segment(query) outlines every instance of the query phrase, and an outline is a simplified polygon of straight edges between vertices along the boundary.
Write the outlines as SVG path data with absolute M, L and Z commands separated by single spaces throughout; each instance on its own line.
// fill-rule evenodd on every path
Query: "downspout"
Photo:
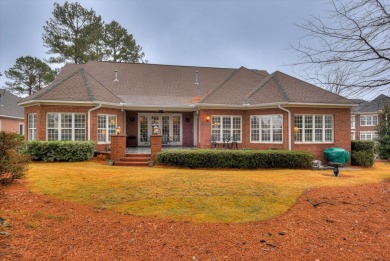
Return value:
M 280 109 L 287 112 L 288 114 L 288 150 L 291 151 L 292 138 L 291 137 L 291 111 L 289 111 L 289 110 L 285 108 L 280 105 L 278 105 L 279 109 Z
M 102 104 L 99 104 L 99 105 L 95 107 L 88 110 L 88 141 L 92 140 L 91 139 L 91 112 L 100 108 L 101 108 Z

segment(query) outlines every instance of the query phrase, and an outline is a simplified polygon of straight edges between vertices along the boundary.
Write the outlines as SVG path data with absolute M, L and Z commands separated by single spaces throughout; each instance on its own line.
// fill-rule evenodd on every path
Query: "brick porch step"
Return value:
M 121 166 L 148 166 L 148 161 L 150 161 L 151 157 L 151 155 L 149 154 L 126 154 L 124 158 L 123 156 L 120 160 L 115 162 L 114 165 Z

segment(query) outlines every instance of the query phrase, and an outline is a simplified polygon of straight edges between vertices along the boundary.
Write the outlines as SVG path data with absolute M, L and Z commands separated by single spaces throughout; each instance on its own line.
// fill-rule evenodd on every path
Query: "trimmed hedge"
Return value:
M 95 143 L 90 141 L 28 141 L 25 145 L 23 152 L 30 155 L 33 160 L 50 161 L 83 161 L 90 160 L 94 155 Z
M 173 166 L 196 168 L 234 168 L 247 169 L 270 168 L 280 168 L 303 169 L 311 168 L 311 163 L 314 157 L 311 153 L 298 151 L 274 150 L 210 150 L 202 149 L 200 150 L 170 150 L 161 152 L 157 154 L 156 159 L 157 163 L 160 163 Z
M 374 163 L 374 153 L 375 143 L 372 141 L 352 141 L 351 144 L 351 164 L 355 166 L 373 167 Z

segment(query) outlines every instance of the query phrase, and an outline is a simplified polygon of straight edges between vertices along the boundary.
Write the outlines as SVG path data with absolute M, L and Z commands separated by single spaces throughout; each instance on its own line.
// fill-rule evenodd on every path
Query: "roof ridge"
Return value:
M 88 72 L 85 69 L 85 73 L 89 75 L 88 76 L 95 80 L 99 85 L 109 92 L 119 100 L 123 102 L 125 102 L 115 94 L 108 88 L 104 85 L 98 80 L 94 77 Z
M 245 98 L 246 101 L 248 99 L 253 95 L 259 90 L 267 83 L 271 80 L 275 72 L 271 74 L 270 74 L 260 81 L 253 89 Z
M 87 76 L 90 74 L 87 75 L 86 70 L 85 72 L 84 68 L 80 68 L 82 69 L 81 74 L 82 72 L 82 75 L 86 88 L 89 100 L 92 101 L 94 101 L 94 95 L 90 86 L 90 84 Z
M 208 92 L 205 96 L 205 97 L 200 100 L 199 103 L 202 103 L 209 97 L 219 89 L 231 79 L 243 68 L 242 66 L 238 69 L 237 69 L 233 72 L 224 80 L 216 87 Z
M 64 82 L 65 81 L 71 78 L 84 69 L 82 68 L 80 68 L 71 73 L 65 77 L 64 77 L 52 85 L 41 89 L 40 93 L 36 93 L 38 94 L 33 98 L 39 98 L 41 97 L 49 91 L 54 89 Z M 28 97 L 27 98 L 28 100 Z
M 283 87 L 279 81 L 276 77 L 278 73 L 280 73 L 279 71 L 275 71 L 274 77 L 272 77 L 273 80 L 276 84 L 284 99 L 289 102 L 290 100 L 290 99 L 287 94 L 284 87 Z

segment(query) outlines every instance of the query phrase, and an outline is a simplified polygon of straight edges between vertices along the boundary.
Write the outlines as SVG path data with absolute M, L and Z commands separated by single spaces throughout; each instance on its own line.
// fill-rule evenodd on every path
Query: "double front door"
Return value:
M 139 115 L 138 123 L 139 122 L 139 136 L 138 144 L 141 146 L 149 146 L 150 137 L 153 133 L 153 127 L 156 126 L 160 129 L 163 140 L 163 145 L 169 145 L 182 146 L 182 114 L 164 113 L 155 114 L 151 113 L 143 113 Z

